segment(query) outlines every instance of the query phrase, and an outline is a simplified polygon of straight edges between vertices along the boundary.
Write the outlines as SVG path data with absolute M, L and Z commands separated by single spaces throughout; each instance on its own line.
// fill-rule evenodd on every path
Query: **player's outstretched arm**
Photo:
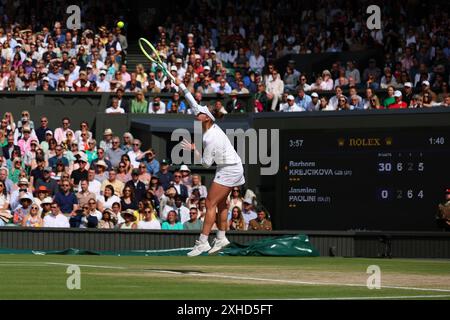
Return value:
M 191 93 L 181 81 L 180 79 L 176 78 L 175 80 L 175 84 L 183 91 L 185 98 L 188 102 L 192 109 L 194 114 L 197 115 L 199 112 L 199 107 L 200 107 L 194 98 Z

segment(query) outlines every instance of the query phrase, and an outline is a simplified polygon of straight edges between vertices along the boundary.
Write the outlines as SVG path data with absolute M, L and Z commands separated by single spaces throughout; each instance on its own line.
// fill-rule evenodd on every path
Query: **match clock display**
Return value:
M 445 189 L 450 188 L 450 127 L 440 128 L 431 128 L 322 130 L 289 130 L 282 132 L 280 144 L 281 159 L 279 199 L 284 212 L 280 228 L 306 230 L 386 230 L 437 231 L 435 217 L 438 203 L 443 200 Z

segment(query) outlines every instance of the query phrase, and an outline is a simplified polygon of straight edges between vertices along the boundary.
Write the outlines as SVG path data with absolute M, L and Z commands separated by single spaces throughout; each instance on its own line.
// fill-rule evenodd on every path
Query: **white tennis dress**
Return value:
M 203 134 L 203 145 L 204 149 L 202 157 L 202 165 L 205 167 L 210 167 L 214 162 L 217 166 L 214 182 L 229 187 L 234 187 L 243 185 L 245 183 L 244 172 L 242 162 L 227 136 L 216 123 Z M 198 105 L 191 93 L 187 90 L 184 84 L 180 84 L 180 88 L 183 90 L 186 99 L 189 103 L 195 115 L 199 113 L 204 113 L 214 119 L 207 107 Z

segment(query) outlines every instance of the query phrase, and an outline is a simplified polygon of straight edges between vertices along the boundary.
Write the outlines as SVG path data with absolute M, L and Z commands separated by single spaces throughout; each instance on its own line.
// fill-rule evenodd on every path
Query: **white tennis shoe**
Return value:
M 211 248 L 211 247 L 207 241 L 206 242 L 202 242 L 198 240 L 196 240 L 195 245 L 193 248 L 193 250 L 186 254 L 191 257 L 198 256 L 205 252 L 207 252 L 212 249 Z
M 213 254 L 219 251 L 230 244 L 229 240 L 226 237 L 222 239 L 215 238 L 213 241 L 213 247 L 208 252 L 208 254 Z

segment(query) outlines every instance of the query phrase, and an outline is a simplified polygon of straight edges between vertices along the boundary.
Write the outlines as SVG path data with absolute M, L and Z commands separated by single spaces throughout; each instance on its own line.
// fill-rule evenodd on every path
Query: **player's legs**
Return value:
M 207 210 L 204 222 L 202 231 L 202 235 L 209 236 L 216 219 L 216 213 L 219 206 L 219 212 L 218 212 L 220 219 L 217 223 L 219 230 L 226 230 L 226 221 L 227 217 L 226 206 L 226 199 L 231 191 L 231 187 L 224 186 L 219 184 L 215 182 L 212 182 L 206 201 L 206 206 Z M 224 225 L 225 229 L 222 229 L 222 225 L 223 217 L 222 215 L 224 210 L 225 210 L 225 223 Z M 223 204 L 225 204 L 225 209 L 223 207 Z
M 222 224 L 223 219 L 222 215 L 223 209 L 223 202 L 227 203 L 226 202 L 226 198 L 230 193 L 232 188 L 221 185 L 215 182 L 214 181 L 211 185 L 206 201 L 206 213 L 204 222 L 202 232 L 192 251 L 188 253 L 188 256 L 196 256 L 201 254 L 201 253 L 210 251 L 211 247 L 208 242 L 208 237 L 215 222 L 217 217 L 217 209 L 220 203 L 221 214 L 220 221 L 218 218 L 218 227 L 221 229 L 223 225 L 226 229 L 226 221 L 224 226 L 223 222 Z M 224 235 L 225 230 L 221 232 L 219 228 L 219 232 Z

